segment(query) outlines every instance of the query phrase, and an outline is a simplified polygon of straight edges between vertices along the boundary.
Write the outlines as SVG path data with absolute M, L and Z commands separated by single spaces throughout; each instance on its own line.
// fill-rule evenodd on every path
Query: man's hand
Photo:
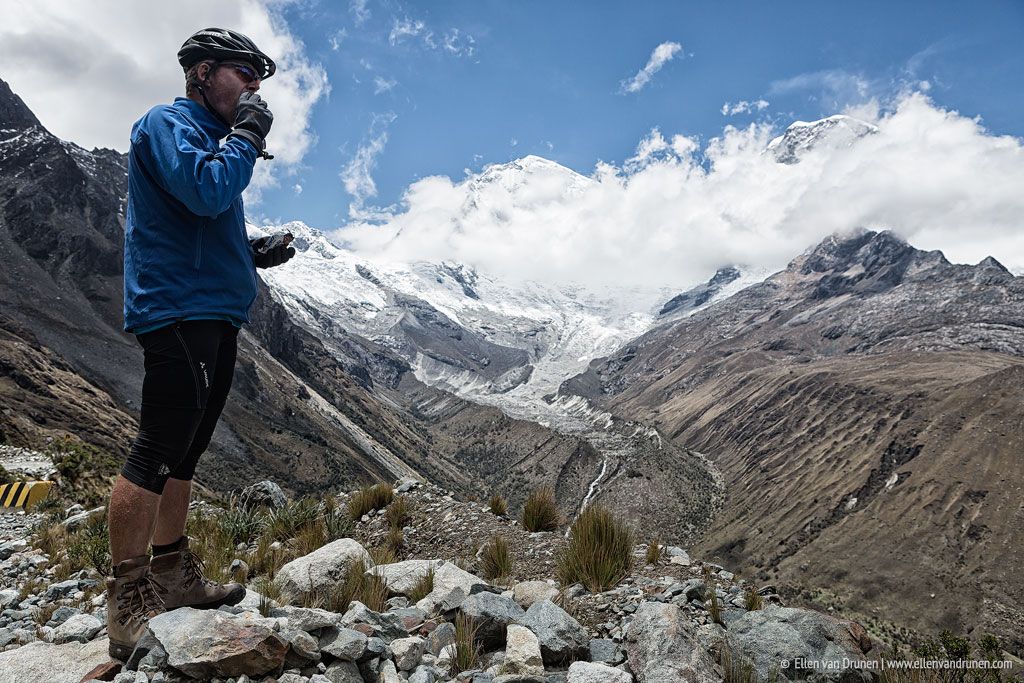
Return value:
M 247 90 L 241 94 L 236 110 L 234 126 L 228 137 L 239 136 L 252 143 L 261 154 L 265 154 L 265 139 L 273 123 L 273 116 L 266 102 L 257 94 Z
M 278 266 L 286 262 L 294 256 L 296 252 L 294 248 L 289 246 L 285 243 L 265 249 L 267 242 L 274 238 L 272 236 L 255 239 L 249 241 L 253 251 L 254 263 L 257 268 L 268 268 Z

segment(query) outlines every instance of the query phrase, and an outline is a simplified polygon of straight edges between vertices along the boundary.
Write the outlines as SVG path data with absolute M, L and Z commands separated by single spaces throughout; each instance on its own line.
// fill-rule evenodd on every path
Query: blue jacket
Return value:
M 208 316 L 248 322 L 248 311 L 256 296 L 257 288 L 253 254 L 246 234 L 241 194 L 250 181 L 257 156 L 256 148 L 242 138 L 229 138 L 222 147 L 219 142 L 230 130 L 199 103 L 179 97 L 170 105 L 158 105 L 133 125 L 128 162 L 128 192 L 124 253 L 124 330 L 131 332 L 163 321 Z

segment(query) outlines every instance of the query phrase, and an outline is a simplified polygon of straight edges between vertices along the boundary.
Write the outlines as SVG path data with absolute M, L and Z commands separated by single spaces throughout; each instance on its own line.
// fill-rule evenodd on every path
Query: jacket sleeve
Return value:
M 140 145 L 147 170 L 162 188 L 184 204 L 191 212 L 201 216 L 214 217 L 225 211 L 250 183 L 257 156 L 254 146 L 238 137 L 228 139 L 216 153 L 204 148 L 204 138 L 185 117 L 168 107 L 151 111 L 144 125 L 137 129 L 131 144 Z

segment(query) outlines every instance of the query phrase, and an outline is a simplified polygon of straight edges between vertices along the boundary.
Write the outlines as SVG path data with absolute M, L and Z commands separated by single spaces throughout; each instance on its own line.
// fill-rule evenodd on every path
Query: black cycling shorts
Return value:
M 179 322 L 136 336 L 144 350 L 145 370 L 139 431 L 121 473 L 125 478 L 139 486 L 156 493 L 162 493 L 167 479 L 191 480 L 199 458 L 208 446 L 230 390 L 236 357 L 238 328 L 226 320 L 190 320 Z

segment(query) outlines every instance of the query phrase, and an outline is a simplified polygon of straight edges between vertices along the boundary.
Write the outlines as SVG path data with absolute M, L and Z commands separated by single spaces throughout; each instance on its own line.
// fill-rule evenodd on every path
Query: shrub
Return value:
M 433 565 L 428 569 L 427 573 L 418 579 L 409 593 L 409 599 L 411 604 L 415 604 L 433 591 L 435 572 Z
M 229 566 L 236 554 L 234 541 L 221 524 L 217 514 L 204 514 L 196 510 L 188 517 L 186 531 L 190 538 L 190 550 L 200 558 L 206 571 L 206 576 L 213 581 L 226 582 L 230 580 Z
M 404 535 L 401 528 L 391 527 L 387 532 L 385 538 L 385 547 L 391 550 L 393 554 L 397 556 L 398 552 L 404 544 Z
M 365 487 L 353 494 L 348 503 L 348 510 L 349 516 L 353 521 L 357 521 L 370 511 L 383 509 L 392 501 L 394 494 L 392 487 L 384 482 L 374 485 Z
M 273 540 L 286 542 L 298 536 L 303 528 L 316 522 L 321 517 L 320 502 L 312 498 L 308 497 L 294 501 L 290 501 L 285 505 L 271 512 L 267 517 L 265 534 Z
M 476 668 L 482 651 L 481 645 L 477 639 L 478 627 L 473 618 L 460 612 L 456 617 L 455 626 L 456 630 L 455 643 L 448 647 L 453 648 L 450 666 L 450 673 L 454 676 L 460 672 Z
M 560 582 L 565 586 L 575 583 L 582 583 L 590 592 L 602 592 L 615 586 L 628 574 L 632 565 L 632 551 L 634 543 L 632 530 L 600 505 L 591 505 L 586 508 L 572 525 L 568 544 L 559 556 L 557 570 Z
M 259 537 L 267 525 L 267 520 L 265 515 L 253 509 L 247 509 L 240 506 L 233 505 L 220 516 L 219 521 L 225 532 L 235 544 L 244 543 L 248 544 Z
M 391 564 L 396 561 L 396 557 L 394 549 L 388 546 L 376 546 L 368 549 L 371 558 L 375 565 L 386 564 Z
M 743 656 L 728 639 L 722 644 L 719 656 L 719 662 L 722 666 L 724 683 L 758 683 L 758 677 L 753 665 L 743 657 Z
M 750 585 L 747 589 L 745 595 L 745 608 L 749 611 L 754 611 L 763 609 L 763 600 L 761 595 L 753 585 Z
M 286 553 L 283 547 L 276 550 L 272 548 L 273 540 L 264 536 L 258 541 L 255 549 L 249 553 L 247 561 L 252 575 L 262 575 L 269 579 L 273 579 L 280 568 L 286 562 Z
M 405 496 L 398 496 L 391 502 L 386 511 L 385 516 L 390 528 L 401 530 L 408 522 L 410 518 L 409 505 Z
M 498 516 L 503 516 L 507 515 L 508 509 L 508 502 L 500 493 L 494 493 L 489 500 L 489 508 L 492 513 Z
M 67 545 L 67 562 L 72 572 L 86 568 L 93 568 L 102 575 L 107 577 L 111 572 L 111 560 L 106 516 L 96 515 L 88 519 L 85 524 L 68 538 Z
M 367 574 L 366 564 L 361 561 L 350 565 L 342 581 L 304 596 L 304 607 L 320 607 L 334 612 L 343 613 L 347 610 L 352 600 L 358 600 L 374 611 L 381 612 L 385 611 L 388 591 L 385 579 L 375 574 Z
M 62 479 L 62 494 L 88 508 L 94 507 L 106 501 L 109 496 L 111 484 L 123 464 L 123 460 L 109 452 L 70 436 L 66 435 L 49 443 L 46 449 Z
M 532 532 L 556 530 L 559 526 L 560 518 L 556 504 L 554 490 L 549 486 L 533 491 L 528 498 L 524 506 L 521 522 L 524 528 Z
M 649 541 L 646 552 L 646 564 L 656 565 L 664 558 L 664 548 L 660 543 L 659 539 L 655 538 Z
M 491 580 L 506 578 L 511 574 L 512 562 L 507 541 L 503 537 L 495 535 L 482 549 L 481 558 L 481 568 L 484 578 Z

